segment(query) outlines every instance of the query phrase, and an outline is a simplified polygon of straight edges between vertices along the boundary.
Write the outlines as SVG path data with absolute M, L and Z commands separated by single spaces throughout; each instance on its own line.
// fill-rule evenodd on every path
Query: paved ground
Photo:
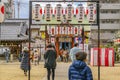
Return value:
M 99 68 L 101 69 L 101 73 L 100 71 L 101 74 L 101 78 L 100 76 L 101 80 L 120 80 L 120 62 L 119 64 L 115 64 L 115 67 L 103 67 Z M 56 72 L 56 76 L 55 80 L 68 80 L 68 76 L 67 73 L 68 75 L 68 71 L 69 65 L 72 63 L 59 63 L 57 66 Z M 93 74 L 94 80 L 98 80 L 98 67 L 96 67 L 90 66 L 91 69 Z M 47 80 L 46 77 L 42 80 Z
M 23 71 L 19 68 L 20 64 L 19 62 L 8 63 L 8 64 L 3 61 L 0 61 L 0 80 L 28 80 L 28 77 L 24 76 Z M 120 63 L 116 64 L 115 63 L 115 67 L 103 67 L 99 68 L 101 69 L 101 80 L 120 80 Z M 46 75 L 46 70 L 43 66 L 43 62 L 40 62 L 40 66 L 39 64 L 38 66 L 32 65 L 31 74 L 31 80 L 47 80 L 46 77 L 47 73 Z M 59 62 L 57 65 L 56 73 L 56 77 L 55 80 L 68 80 L 68 75 L 67 77 L 69 65 L 72 63 L 65 63 Z M 94 80 L 98 80 L 98 67 L 96 67 L 90 66 L 91 70 L 92 69 Z
M 65 63 L 59 62 L 57 65 L 57 67 L 55 73 L 56 71 L 55 77 L 56 75 L 55 80 L 68 80 L 67 77 L 68 79 L 67 71 L 68 73 L 68 68 L 70 64 L 71 63 Z M 45 78 L 44 76 L 43 80 L 47 80 L 46 76 Z
M 24 74 L 22 70 L 20 68 L 20 63 L 19 62 L 7 63 L 3 61 L 0 61 L 0 80 L 28 80 L 28 76 L 24 76 Z M 31 80 L 42 80 L 45 75 L 46 70 L 43 66 L 43 62 L 41 62 L 40 65 L 38 65 L 36 66 L 32 64 L 31 71 Z

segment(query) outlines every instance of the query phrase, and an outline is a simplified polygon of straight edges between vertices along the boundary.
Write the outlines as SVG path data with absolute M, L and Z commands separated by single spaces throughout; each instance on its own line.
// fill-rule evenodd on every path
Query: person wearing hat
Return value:
M 87 54 L 84 52 L 77 52 L 75 55 L 76 59 L 69 68 L 68 72 L 69 70 L 68 74 L 69 80 L 93 80 L 93 78 L 91 70 L 87 65 L 85 62 L 86 60 Z
M 24 47 L 22 54 L 23 54 L 21 62 L 21 67 L 20 65 L 21 68 L 24 72 L 25 76 L 27 76 L 27 72 L 29 69 L 29 51 L 27 47 Z

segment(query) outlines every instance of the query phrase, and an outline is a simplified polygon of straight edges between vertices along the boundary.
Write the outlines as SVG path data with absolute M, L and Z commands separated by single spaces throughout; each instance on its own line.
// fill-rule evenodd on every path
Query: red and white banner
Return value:
M 100 55 L 100 61 L 99 59 L 100 63 L 100 66 L 114 66 L 114 49 L 112 48 L 100 48 L 99 51 L 100 49 L 99 57 Z M 98 66 L 98 48 L 91 48 L 91 60 L 90 64 L 93 66 Z

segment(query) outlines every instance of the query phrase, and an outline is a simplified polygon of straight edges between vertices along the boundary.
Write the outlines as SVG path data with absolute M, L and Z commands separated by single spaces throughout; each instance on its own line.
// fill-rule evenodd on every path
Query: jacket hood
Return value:
M 72 65 L 74 65 L 72 66 L 78 69 L 84 69 L 82 68 L 86 67 L 86 63 L 82 61 L 78 60 L 74 61 Z

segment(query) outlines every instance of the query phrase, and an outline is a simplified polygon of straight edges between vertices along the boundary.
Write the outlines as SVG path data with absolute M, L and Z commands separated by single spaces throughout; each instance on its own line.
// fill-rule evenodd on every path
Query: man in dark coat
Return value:
M 55 49 L 52 44 L 49 44 L 46 49 L 46 51 L 44 55 L 45 62 L 45 66 L 43 67 L 47 68 L 47 80 L 51 80 L 50 79 L 51 69 L 52 71 L 52 80 L 54 80 L 55 74 L 56 62 L 57 54 Z
M 26 46 L 23 50 L 23 53 L 21 54 L 23 54 L 21 62 L 21 66 L 20 66 L 22 70 L 24 70 L 25 77 L 26 75 L 27 77 L 27 72 L 29 69 L 29 52 L 27 47 Z
M 78 52 L 78 54 L 77 52 L 75 56 L 76 58 L 76 59 L 69 68 L 68 77 L 69 75 L 69 80 L 93 80 L 91 69 L 89 68 L 85 62 L 87 54 L 83 52 Z

